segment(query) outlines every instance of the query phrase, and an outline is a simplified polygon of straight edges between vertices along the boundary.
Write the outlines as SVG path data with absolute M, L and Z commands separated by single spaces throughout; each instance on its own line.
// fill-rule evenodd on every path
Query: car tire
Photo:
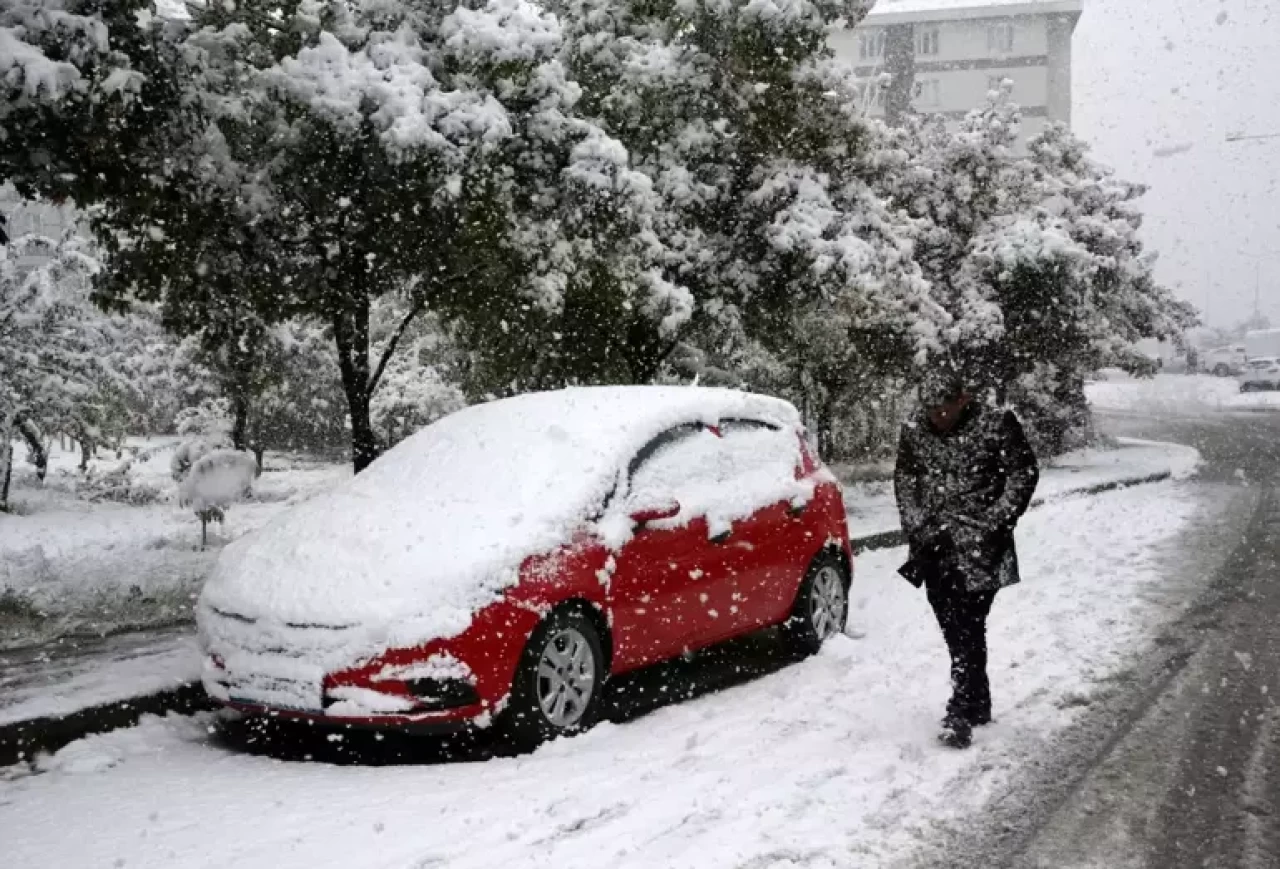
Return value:
M 607 663 L 600 636 L 592 620 L 578 610 L 565 608 L 555 611 L 534 630 L 521 656 L 507 704 L 499 719 L 499 731 L 504 740 L 516 750 L 528 751 L 547 741 L 587 730 L 596 723 L 601 709 L 603 688 L 607 672 Z
M 829 550 L 821 553 L 812 561 L 800 586 L 789 618 L 782 626 L 783 637 L 793 651 L 804 656 L 815 654 L 829 638 L 844 631 L 848 619 L 850 579 L 846 563 L 840 555 Z

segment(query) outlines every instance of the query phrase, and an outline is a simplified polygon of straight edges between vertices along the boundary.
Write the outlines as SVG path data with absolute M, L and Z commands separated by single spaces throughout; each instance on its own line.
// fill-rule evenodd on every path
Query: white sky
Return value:
M 1159 277 L 1201 308 L 1209 325 L 1232 325 L 1252 312 L 1256 279 L 1260 281 L 1262 311 L 1280 324 L 1280 139 L 1226 143 L 1230 134 L 1280 134 L 1280 0 L 1087 0 L 1074 43 L 1074 129 L 1095 146 L 1095 154 L 1127 177 L 1152 186 L 1145 200 L 1147 242 L 1161 254 Z

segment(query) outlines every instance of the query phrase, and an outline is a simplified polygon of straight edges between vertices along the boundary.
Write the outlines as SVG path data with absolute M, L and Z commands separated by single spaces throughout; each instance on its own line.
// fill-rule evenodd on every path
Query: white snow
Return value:
M 261 646 L 267 633 L 288 623 L 330 626 L 324 649 L 311 649 L 310 664 L 347 666 L 388 646 L 407 646 L 463 632 L 474 613 L 515 583 L 523 559 L 565 543 L 617 484 L 630 458 L 654 436 L 680 423 L 751 417 L 794 428 L 800 425 L 796 411 L 784 401 L 735 391 L 684 387 L 598 387 L 529 394 L 470 407 L 438 421 L 396 447 L 348 483 L 289 512 L 258 533 L 228 545 L 204 589 L 197 616 L 214 652 L 232 654 Z
M 185 633 L 143 638 L 120 637 L 94 647 L 88 660 L 79 656 L 30 661 L 19 668 L 12 668 L 7 658 L 18 654 L 0 652 L 0 674 L 15 673 L 18 680 L 14 685 L 0 678 L 0 724 L 66 715 L 94 706 L 146 695 L 188 684 L 199 678 L 201 658 L 195 636 Z
M 1166 483 L 1052 505 L 1029 515 L 1018 535 L 1026 582 L 999 595 L 991 620 L 991 669 L 998 722 L 980 731 L 970 752 L 945 751 L 933 739 L 947 691 L 946 653 L 924 596 L 895 575 L 902 549 L 860 558 L 852 600 L 852 628 L 865 639 L 840 638 L 814 659 L 732 689 L 668 707 L 625 725 L 604 725 L 578 739 L 554 743 L 531 756 L 469 764 L 367 768 L 290 763 L 232 753 L 209 743 L 202 718 L 148 718 L 140 726 L 73 744 L 40 764 L 44 774 L 0 779 L 0 828 L 4 833 L 6 867 L 125 865 L 131 869 L 270 865 L 274 867 L 570 867 L 709 869 L 910 865 L 915 849 L 1005 792 L 1012 777 L 1082 712 L 1078 704 L 1103 691 L 1170 614 L 1187 604 L 1186 589 L 1170 585 L 1163 559 L 1196 509 L 1193 492 L 1178 483 Z

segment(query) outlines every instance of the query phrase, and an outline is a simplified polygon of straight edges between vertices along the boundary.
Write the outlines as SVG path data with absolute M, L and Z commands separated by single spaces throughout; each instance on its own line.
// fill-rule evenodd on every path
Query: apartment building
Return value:
M 1007 78 L 1013 82 L 1013 97 L 1024 109 L 1024 138 L 1032 138 L 1050 121 L 1071 122 L 1071 53 L 1073 32 L 1082 13 L 1082 0 L 880 0 L 858 28 L 834 34 L 831 44 L 839 56 L 854 64 L 860 77 L 867 81 L 867 110 L 872 115 L 892 117 L 908 108 L 957 120 L 986 101 L 987 93 Z

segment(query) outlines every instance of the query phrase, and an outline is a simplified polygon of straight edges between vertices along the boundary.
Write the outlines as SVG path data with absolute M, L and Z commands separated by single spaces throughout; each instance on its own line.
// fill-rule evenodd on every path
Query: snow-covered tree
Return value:
M 133 387 L 112 364 L 112 357 L 129 325 L 103 315 L 89 301 L 89 280 L 100 266 L 90 245 L 73 233 L 58 241 L 29 235 L 0 248 L 0 465 L 6 477 L 11 458 L 10 443 L 14 434 L 20 434 L 33 446 L 38 464 L 43 453 L 43 439 L 65 433 L 80 442 L 86 463 L 94 446 L 120 438 L 128 424 L 128 413 L 124 398 Z
M 1176 338 L 1195 321 L 1194 311 L 1154 280 L 1154 258 L 1145 252 L 1138 233 L 1142 217 L 1135 204 L 1143 188 L 1124 182 L 1087 157 L 1085 146 L 1062 126 L 1051 126 L 1031 143 L 1026 157 L 1016 147 L 1022 117 L 1006 86 L 990 95 L 987 107 L 970 113 L 954 133 L 939 119 L 908 118 L 897 136 L 898 155 L 883 179 L 885 193 L 918 220 L 914 255 L 930 284 L 933 298 L 949 315 L 942 337 L 946 353 L 977 381 L 1007 389 L 1037 425 L 1045 449 L 1060 450 L 1070 429 L 1087 424 L 1088 412 L 1083 397 L 1083 375 L 1104 365 L 1119 365 L 1138 372 L 1146 363 L 1132 346 L 1142 338 Z

